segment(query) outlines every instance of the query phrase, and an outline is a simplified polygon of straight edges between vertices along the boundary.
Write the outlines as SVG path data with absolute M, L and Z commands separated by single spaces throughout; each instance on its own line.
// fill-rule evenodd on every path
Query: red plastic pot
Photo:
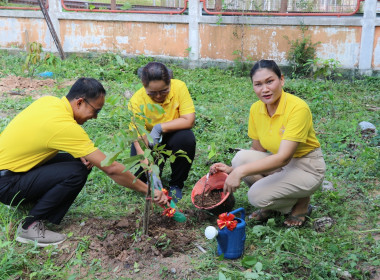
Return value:
M 194 198 L 197 195 L 203 195 L 204 191 L 207 192 L 214 190 L 218 190 L 223 189 L 224 183 L 228 175 L 227 173 L 219 172 L 210 176 L 206 184 L 207 175 L 203 176 L 195 185 L 192 191 L 191 198 L 194 206 L 200 209 L 206 210 L 216 215 L 226 212 L 230 212 L 233 208 L 235 204 L 235 199 L 232 193 L 226 193 L 220 192 L 221 197 L 219 202 L 216 204 L 208 207 L 204 207 L 200 205 L 196 205 Z

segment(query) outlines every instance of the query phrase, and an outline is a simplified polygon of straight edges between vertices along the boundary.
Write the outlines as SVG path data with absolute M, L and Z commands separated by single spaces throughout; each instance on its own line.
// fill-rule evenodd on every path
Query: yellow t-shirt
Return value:
M 192 99 L 185 83 L 179 80 L 171 79 L 170 91 L 168 95 L 163 103 L 159 103 L 155 102 L 148 96 L 144 87 L 138 90 L 131 98 L 128 105 L 130 109 L 135 115 L 141 111 L 139 106 L 144 105 L 144 115 L 151 119 L 151 123 L 145 123 L 147 131 L 151 131 L 154 125 L 161 123 L 167 122 L 178 118 L 182 115 L 190 114 L 195 112 L 195 108 Z M 158 113 L 156 110 L 152 111 L 148 109 L 147 105 L 148 103 L 153 104 L 159 104 L 164 109 L 165 113 L 163 114 Z
M 24 172 L 28 171 L 34 167 L 43 163 L 55 156 L 60 151 L 64 151 L 69 153 L 76 158 L 82 157 L 94 152 L 96 148 L 82 127 L 74 120 L 72 108 L 66 97 L 61 99 L 51 96 L 46 96 L 37 100 L 16 116 L 8 125 L 0 135 L 0 170 L 5 169 L 17 172 Z
M 308 105 L 301 99 L 293 95 L 283 91 L 281 97 L 279 105 L 274 115 L 270 117 L 267 112 L 266 105 L 260 100 L 256 102 L 251 106 L 249 119 L 248 134 L 249 137 L 255 140 L 259 140 L 261 145 L 268 151 L 274 154 L 278 152 L 281 140 L 288 140 L 296 142 L 300 142 L 294 155 L 294 157 L 301 157 L 321 146 L 316 137 L 312 121 L 312 115 Z

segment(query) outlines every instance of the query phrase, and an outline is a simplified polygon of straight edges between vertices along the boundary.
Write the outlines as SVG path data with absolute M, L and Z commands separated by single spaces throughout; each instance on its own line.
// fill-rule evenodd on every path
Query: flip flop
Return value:
M 285 226 L 289 228 L 294 227 L 298 228 L 304 226 L 306 222 L 310 216 L 312 212 L 312 206 L 310 205 L 308 205 L 308 209 L 306 213 L 298 214 L 299 215 L 294 215 L 290 214 L 287 218 L 286 221 L 300 222 L 302 224 L 296 225 L 287 225 L 285 222 L 284 225 Z M 300 219 L 303 217 L 304 217 L 304 219 Z
M 273 217 L 274 211 L 270 210 L 266 210 L 260 209 L 255 211 L 250 215 L 249 214 L 248 219 L 251 220 L 259 222 L 267 222 L 269 218 Z M 255 215 L 257 216 L 252 216 L 253 213 L 257 214 Z

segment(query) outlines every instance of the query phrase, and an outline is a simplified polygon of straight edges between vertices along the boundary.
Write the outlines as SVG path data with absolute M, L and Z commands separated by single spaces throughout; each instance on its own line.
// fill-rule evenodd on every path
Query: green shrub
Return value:
M 314 60 L 316 56 L 316 48 L 321 42 L 313 43 L 310 35 L 306 36 L 305 31 L 308 29 L 301 25 L 302 37 L 295 40 L 290 40 L 288 36 L 283 36 L 288 42 L 290 46 L 290 49 L 287 55 L 287 58 L 293 71 L 292 76 L 295 77 L 307 77 L 311 73 L 311 69 L 307 63 L 311 60 Z

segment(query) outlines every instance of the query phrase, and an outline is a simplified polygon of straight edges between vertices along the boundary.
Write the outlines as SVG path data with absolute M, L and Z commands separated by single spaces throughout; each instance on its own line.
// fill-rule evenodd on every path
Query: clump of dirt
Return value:
M 56 84 L 55 80 L 51 79 L 45 79 L 41 80 L 23 77 L 15 76 L 8 76 L 0 79 L 0 93 L 4 93 L 8 95 L 17 96 L 33 95 L 33 97 L 38 98 L 42 96 L 44 91 L 45 91 L 52 87 Z
M 185 223 L 180 223 L 159 213 L 151 213 L 148 236 L 142 235 L 142 214 L 136 210 L 119 220 L 107 220 L 99 218 L 91 218 L 84 222 L 77 221 L 63 226 L 63 232 L 73 232 L 72 237 L 65 241 L 61 247 L 63 254 L 59 256 L 58 262 L 64 264 L 73 258 L 81 240 L 87 239 L 89 259 L 101 259 L 102 266 L 114 270 L 118 277 L 132 277 L 137 279 L 160 279 L 163 266 L 175 272 L 174 274 L 166 275 L 165 279 L 174 279 L 193 278 L 197 273 L 192 269 L 191 256 L 204 254 L 198 247 L 206 248 L 205 239 L 199 229 L 204 223 L 208 225 L 216 223 L 216 217 L 202 211 L 189 210 L 184 213 L 188 218 Z M 110 279 L 103 275 L 96 275 L 100 278 Z M 138 263 L 138 271 L 135 270 Z M 143 276 L 138 278 L 138 274 Z

